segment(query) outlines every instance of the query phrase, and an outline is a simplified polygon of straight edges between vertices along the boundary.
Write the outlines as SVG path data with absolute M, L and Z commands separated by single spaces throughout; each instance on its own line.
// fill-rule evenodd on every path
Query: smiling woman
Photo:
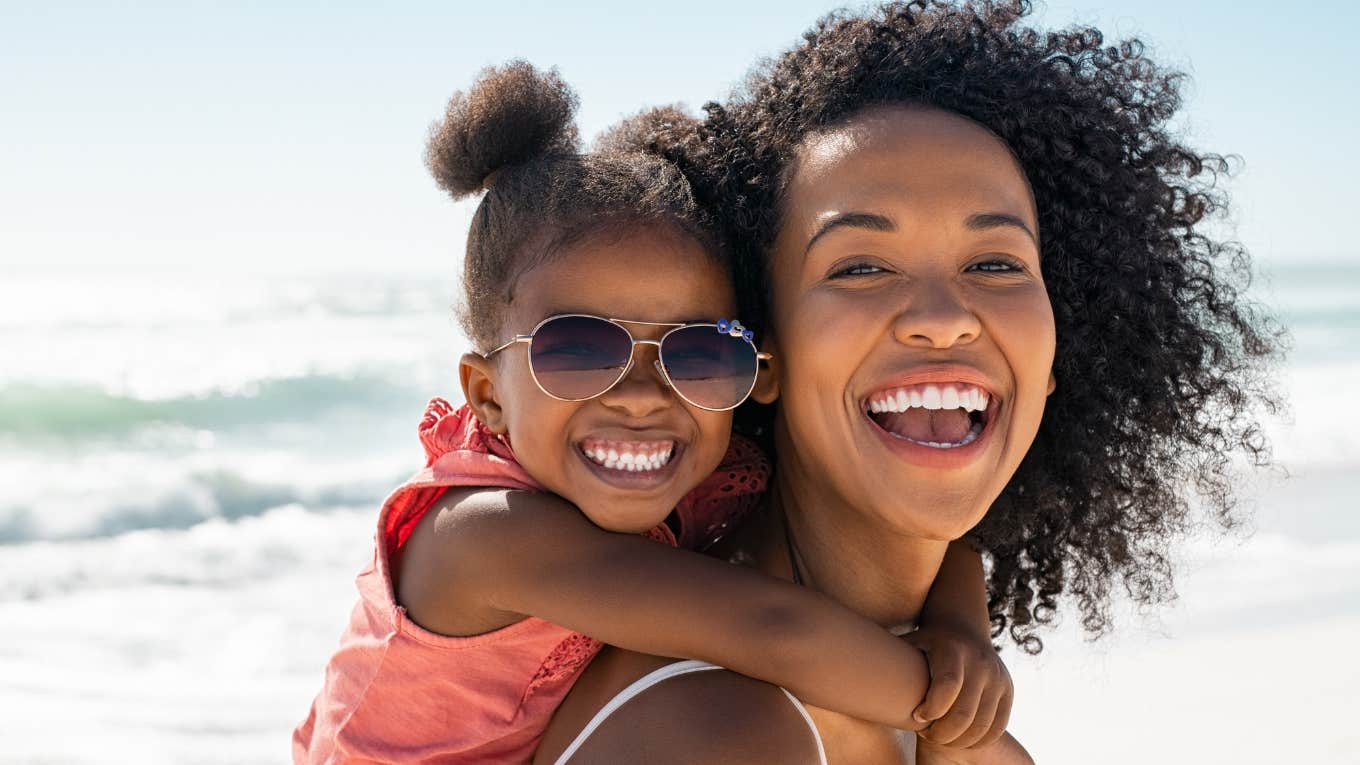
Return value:
M 1277 406 L 1269 378 L 1280 349 L 1278 324 L 1239 292 L 1250 279 L 1251 262 L 1239 244 L 1214 238 L 1205 224 L 1228 207 L 1220 182 L 1228 163 L 1180 141 L 1168 124 L 1180 107 L 1183 75 L 1148 58 L 1137 39 L 1109 44 L 1094 27 L 1043 33 L 1026 25 L 1027 2 L 953 4 L 892 3 L 873 13 L 828 17 L 797 46 L 765 68 L 729 104 L 711 105 L 703 131 L 654 126 L 646 141 L 687 168 L 700 196 L 720 212 L 728 231 L 742 243 L 743 312 L 758 330 L 778 329 L 782 282 L 811 275 L 786 271 L 792 253 L 833 215 L 868 212 L 890 219 L 855 231 L 853 246 L 891 237 L 884 223 L 909 236 L 932 236 L 929 215 L 903 216 L 904 203 L 928 211 L 935 202 L 906 176 L 884 178 L 876 163 L 889 161 L 880 150 L 859 145 L 887 113 L 922 110 L 951 114 L 957 138 L 986 133 L 998 151 L 981 155 L 997 171 L 979 186 L 951 186 L 971 207 L 962 235 L 992 237 L 956 279 L 955 298 L 986 294 L 1013 313 L 1004 322 L 1041 329 L 1050 310 L 1053 324 L 1052 391 L 1031 448 L 973 535 L 991 556 L 991 609 L 994 622 L 1030 651 L 1041 648 L 1036 629 L 1056 618 L 1060 595 L 1070 595 L 1088 631 L 1104 630 L 1109 592 L 1117 584 L 1141 602 L 1162 601 L 1172 593 L 1166 545 L 1187 528 L 1192 486 L 1206 511 L 1231 524 L 1235 498 L 1228 464 L 1237 457 L 1262 465 L 1269 454 L 1257 417 Z M 846 199 L 821 200 L 825 220 L 795 216 L 816 177 L 862 149 L 877 162 L 859 162 Z M 910 298 L 911 270 L 862 268 L 849 278 L 889 284 Z M 881 192 L 874 183 L 913 192 L 894 208 L 872 209 L 855 200 Z M 918 155 L 922 170 L 954 160 L 941 122 L 939 156 Z M 1026 292 L 1043 288 L 1052 309 L 1027 301 Z M 1012 171 L 1024 182 L 1007 193 L 996 185 Z M 1025 226 L 996 225 L 995 213 L 1015 218 Z M 938 251 L 914 268 L 939 267 Z
M 820 590 L 888 628 L 905 628 L 930 611 L 925 601 L 947 541 L 968 534 L 991 560 L 989 611 L 997 636 L 1006 631 L 1028 651 L 1041 650 L 1035 628 L 1052 620 L 1063 594 L 1074 598 L 1088 630 L 1100 632 L 1109 588 L 1121 579 L 1136 600 L 1154 601 L 1170 591 L 1164 544 L 1185 527 L 1190 484 L 1226 518 L 1234 503 L 1224 464 L 1233 451 L 1264 460 L 1254 407 L 1274 403 L 1258 383 L 1275 349 L 1271 326 L 1235 292 L 1248 264 L 1239 249 L 1206 236 L 1199 224 L 1223 202 L 1212 184 L 1224 163 L 1176 142 L 1165 127 L 1179 105 L 1178 76 L 1147 60 L 1136 40 L 1108 48 L 1094 28 L 1043 35 L 1021 25 L 1027 3 L 892 3 L 873 14 L 830 17 L 756 75 L 729 104 L 710 104 L 704 124 L 689 124 L 668 112 L 644 113 L 618 132 L 681 165 L 740 246 L 741 297 L 775 352 L 779 406 L 760 423 L 778 458 L 766 512 L 729 541 L 732 558 Z M 615 762 L 645 752 L 654 763 L 703 759 L 758 763 L 743 740 L 799 740 L 776 693 L 747 699 L 741 711 L 717 721 L 703 711 L 720 673 L 658 686 L 622 708 L 591 713 L 658 660 L 609 651 L 593 666 L 565 703 L 538 757 L 544 762 L 582 728 L 573 762 Z M 913 757 L 910 736 L 814 707 L 810 714 L 832 762 L 899 762 Z M 945 719 L 922 735 L 921 762 L 1021 762 L 1028 758 L 1013 739 L 961 753 L 936 747 L 964 731 Z M 817 753 L 806 746 L 787 761 L 815 761 Z
M 781 365 L 780 420 L 790 442 L 789 469 L 821 477 L 817 487 L 862 510 L 878 507 L 888 527 L 932 539 L 956 539 L 974 526 L 1012 475 L 1034 438 L 1052 382 L 1054 326 L 1040 268 L 1034 207 L 1026 180 L 1005 145 L 976 123 L 939 110 L 880 106 L 801 145 L 784 198 L 784 223 L 774 243 L 770 263 L 774 349 Z M 973 423 L 956 399 L 948 409 L 925 398 L 950 391 L 975 389 L 989 398 L 975 439 L 963 446 Z M 901 392 L 907 410 L 889 418 L 869 412 L 871 401 Z M 886 449 L 896 456 L 880 469 L 836 457 L 841 454 L 871 455 Z M 827 390 L 843 390 L 839 407 L 827 407 Z M 920 406 L 912 406 L 911 393 L 922 396 Z

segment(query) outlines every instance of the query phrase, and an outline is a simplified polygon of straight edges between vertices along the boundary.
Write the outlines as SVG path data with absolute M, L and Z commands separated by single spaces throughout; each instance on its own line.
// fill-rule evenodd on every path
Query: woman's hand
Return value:
M 905 636 L 905 640 L 926 654 L 931 680 L 924 702 L 913 713 L 918 722 L 930 724 L 917 734 L 927 744 L 956 750 L 984 747 L 999 741 L 1005 732 L 1012 706 L 1013 686 L 1009 673 L 989 640 L 980 640 L 975 631 L 927 625 Z

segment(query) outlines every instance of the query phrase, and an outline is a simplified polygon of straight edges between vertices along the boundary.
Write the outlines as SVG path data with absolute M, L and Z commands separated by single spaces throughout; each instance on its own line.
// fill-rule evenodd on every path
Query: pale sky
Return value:
M 522 2 L 401 4 L 393 8 L 357 3 L 0 3 L 0 267 L 99 265 L 122 269 L 164 264 L 246 271 L 314 269 L 426 271 L 451 274 L 457 269 L 470 205 L 454 205 L 436 189 L 420 162 L 426 132 L 452 92 L 467 86 L 481 67 L 518 57 L 558 69 L 581 96 L 580 126 L 587 136 L 643 106 L 680 101 L 693 107 L 726 94 L 756 59 L 779 52 L 834 4 L 803 0 L 697 1 L 667 4 Z M 1349 193 L 1360 170 L 1351 139 L 1360 120 L 1355 4 L 1338 0 L 1309 4 L 1305 13 L 1276 3 L 1172 0 L 1094 1 L 1040 5 L 1043 25 L 1095 22 L 1111 37 L 1139 34 L 1159 58 L 1192 73 L 1184 124 L 1199 147 L 1243 155 L 1246 169 L 1233 183 L 1238 236 L 1265 262 L 1353 258 L 1357 251 L 1345 224 L 1354 217 Z

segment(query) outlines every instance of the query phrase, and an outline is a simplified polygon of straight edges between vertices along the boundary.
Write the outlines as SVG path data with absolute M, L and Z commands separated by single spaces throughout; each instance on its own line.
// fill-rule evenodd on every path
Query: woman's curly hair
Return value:
M 1230 171 L 1226 157 L 1192 150 L 1167 125 L 1180 106 L 1183 75 L 1152 62 L 1137 39 L 1108 46 L 1094 27 L 1043 33 L 1022 25 L 1028 2 L 956 4 L 919 1 L 884 5 L 871 15 L 833 15 L 820 21 L 796 47 L 758 69 L 727 104 L 709 104 L 703 124 L 638 118 L 655 129 L 638 141 L 680 165 L 738 247 L 739 293 L 767 297 L 766 257 L 781 223 L 781 199 L 799 147 L 808 137 L 844 122 L 873 104 L 917 104 L 961 114 L 987 127 L 1011 148 L 1033 189 L 1042 237 L 1042 266 L 1058 329 L 1054 372 L 1058 381 L 1031 451 L 973 536 L 992 561 L 988 582 L 994 634 L 1008 633 L 1027 652 L 1043 649 L 1035 629 L 1054 620 L 1061 595 L 1074 598 L 1087 631 L 1097 635 L 1107 627 L 1110 588 L 1120 582 L 1137 603 L 1161 602 L 1173 594 L 1167 544 L 1190 527 L 1191 487 L 1220 521 L 1231 525 L 1235 504 L 1229 463 L 1236 453 L 1261 466 L 1270 459 L 1257 417 L 1278 407 L 1267 376 L 1284 338 L 1271 317 L 1243 298 L 1251 267 L 1243 247 L 1205 232 L 1204 222 L 1227 207 L 1216 181 Z M 741 309 L 763 330 L 762 304 Z

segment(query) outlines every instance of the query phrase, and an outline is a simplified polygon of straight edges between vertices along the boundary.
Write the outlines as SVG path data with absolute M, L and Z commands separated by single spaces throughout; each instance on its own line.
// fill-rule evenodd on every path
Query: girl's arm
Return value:
M 985 578 L 980 554 L 965 539 L 951 542 L 923 607 L 920 620 L 923 625 L 948 627 L 969 635 L 991 648 L 991 628 Z
M 593 525 L 566 501 L 548 494 L 507 491 L 480 491 L 455 498 L 430 512 L 407 543 L 401 566 L 399 594 L 412 619 L 426 628 L 448 634 L 467 634 L 468 625 L 500 625 L 531 614 L 611 644 L 639 652 L 709 661 L 745 675 L 783 686 L 807 703 L 902 729 L 921 728 L 911 714 L 924 697 L 930 676 L 922 653 L 877 625 L 815 591 L 718 560 L 656 544 L 637 535 L 609 533 Z
M 919 629 L 907 639 L 927 654 L 932 680 L 927 696 L 914 715 L 918 721 L 931 723 L 920 734 L 927 742 L 959 748 L 983 746 L 997 742 L 1006 731 L 1013 700 L 1013 686 L 1009 673 L 993 647 L 985 581 L 981 557 L 968 542 L 960 540 L 950 544 L 922 610 Z

